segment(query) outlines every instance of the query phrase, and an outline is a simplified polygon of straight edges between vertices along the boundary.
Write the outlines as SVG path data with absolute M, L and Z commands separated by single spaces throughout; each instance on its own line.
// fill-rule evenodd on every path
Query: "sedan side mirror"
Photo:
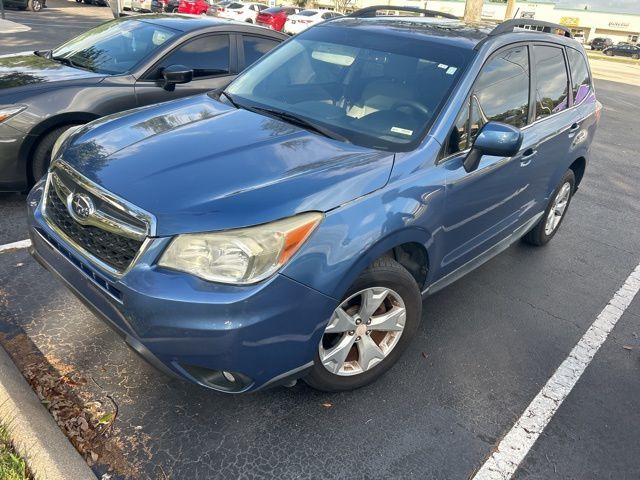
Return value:
M 193 78 L 193 70 L 183 65 L 170 65 L 162 70 L 162 75 L 164 79 L 163 88 L 168 91 L 173 91 L 176 84 L 183 84 L 191 82 Z
M 520 129 L 500 122 L 490 121 L 481 129 L 476 138 L 469 153 L 463 163 L 466 172 L 470 172 L 477 169 L 483 155 L 487 155 L 509 157 L 517 154 L 521 147 L 523 139 L 523 135 Z

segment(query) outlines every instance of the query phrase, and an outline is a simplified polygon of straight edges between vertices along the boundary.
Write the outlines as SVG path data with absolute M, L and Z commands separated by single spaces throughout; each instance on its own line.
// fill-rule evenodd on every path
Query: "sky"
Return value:
M 589 8 L 595 10 L 600 10 L 623 13 L 631 13 L 640 14 L 640 0 L 558 0 L 557 5 L 560 6 L 575 8 L 582 8 L 586 5 L 589 5 Z

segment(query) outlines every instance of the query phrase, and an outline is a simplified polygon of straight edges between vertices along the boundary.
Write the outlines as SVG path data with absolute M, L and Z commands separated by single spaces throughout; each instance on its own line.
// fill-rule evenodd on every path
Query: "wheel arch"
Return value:
M 333 294 L 334 298 L 341 298 L 348 289 L 363 272 L 378 259 L 382 257 L 389 257 L 394 259 L 409 271 L 416 281 L 420 290 L 423 291 L 428 280 L 429 264 L 430 255 L 427 247 L 430 243 L 431 236 L 426 231 L 416 228 L 404 229 L 379 240 L 364 251 L 341 280 L 334 290 Z
M 586 168 L 586 157 L 579 157 L 571 164 L 569 168 L 573 171 L 576 181 L 575 185 L 575 189 L 577 189 L 581 182 L 585 172 Z
M 44 136 L 59 127 L 72 124 L 83 124 L 98 119 L 98 115 L 85 112 L 67 112 L 48 118 L 39 123 L 31 129 L 27 138 L 23 143 L 20 150 L 20 156 L 24 169 L 25 176 L 30 184 L 33 182 L 30 171 L 31 167 L 33 153 Z

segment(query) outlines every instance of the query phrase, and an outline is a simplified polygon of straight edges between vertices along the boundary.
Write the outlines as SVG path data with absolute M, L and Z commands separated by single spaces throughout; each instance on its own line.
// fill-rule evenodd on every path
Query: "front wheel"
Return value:
M 560 184 L 555 190 L 547 207 L 541 219 L 535 227 L 523 237 L 524 242 L 537 246 L 542 246 L 549 242 L 557 232 L 564 218 L 570 204 L 572 196 L 575 190 L 575 174 L 570 168 L 564 175 Z
M 75 124 L 70 124 L 55 129 L 44 136 L 37 145 L 33 153 L 31 167 L 32 180 L 35 182 L 42 178 L 47 171 L 50 163 L 53 146 L 59 137 L 68 129 L 77 125 Z
M 312 369 L 305 380 L 310 386 L 323 391 L 341 391 L 359 388 L 379 378 L 397 361 L 415 334 L 421 320 L 422 300 L 417 283 L 409 272 L 392 258 L 381 258 L 375 262 L 356 280 L 332 315 L 321 339 Z
M 614 55 L 613 52 L 609 51 L 605 52 L 605 55 L 608 56 L 612 56 Z
M 631 58 L 635 60 L 639 59 L 640 57 L 638 54 L 632 54 Z
M 37 12 L 41 11 L 43 6 L 41 0 L 29 0 L 28 3 L 28 9 L 32 11 Z

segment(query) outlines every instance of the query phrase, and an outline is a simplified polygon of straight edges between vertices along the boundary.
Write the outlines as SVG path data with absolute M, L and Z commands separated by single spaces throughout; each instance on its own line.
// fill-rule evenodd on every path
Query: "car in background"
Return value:
M 249 23 L 255 23 L 258 14 L 263 10 L 268 8 L 268 5 L 260 3 L 247 3 L 233 2 L 224 7 L 222 11 L 218 10 L 218 17 Z
M 633 59 L 640 59 L 640 47 L 635 45 L 627 44 L 619 44 L 604 49 L 603 52 L 606 55 L 611 57 L 614 56 L 618 56 L 629 57 Z
M 131 7 L 132 11 L 136 12 L 145 13 L 149 13 L 151 12 L 151 8 L 152 0 L 131 0 Z
M 590 43 L 590 46 L 592 50 L 598 50 L 602 51 L 606 48 L 613 46 L 613 42 L 610 38 L 600 37 L 596 37 L 598 38 L 594 38 Z
M 4 0 L 4 7 L 15 8 L 19 10 L 28 10 L 36 12 L 40 11 L 46 7 L 46 0 Z
M 301 8 L 292 6 L 282 6 L 278 7 L 273 7 L 265 9 L 259 12 L 256 19 L 256 24 L 281 32 L 288 17 L 301 11 Z
M 124 110 L 192 95 L 224 87 L 241 71 L 288 37 L 284 34 L 253 25 L 211 18 L 177 14 L 169 15 L 148 14 L 124 17 L 95 27 L 55 49 L 0 56 L 0 190 L 24 190 L 46 172 L 54 143 L 69 128 Z
M 178 9 L 178 13 L 182 13 L 198 15 L 207 15 L 210 9 L 215 9 L 215 4 L 207 0 L 179 0 Z
M 288 17 L 283 29 L 284 32 L 291 35 L 297 34 L 314 25 L 333 18 L 341 17 L 342 15 L 334 11 L 326 10 L 307 9 Z
M 151 0 L 151 13 L 177 13 L 179 5 L 179 0 Z
M 446 13 L 396 6 L 419 16 L 373 16 L 370 7 L 347 17 L 326 21 L 289 39 L 239 76 L 224 90 L 118 114 L 86 125 L 59 140 L 48 176 L 35 186 L 27 200 L 31 254 L 120 333 L 125 341 L 153 365 L 200 385 L 231 394 L 250 391 L 302 378 L 315 388 L 332 392 L 366 386 L 389 370 L 416 336 L 422 335 L 423 297 L 439 291 L 522 239 L 534 246 L 546 245 L 559 232 L 586 169 L 601 112 L 584 50 L 566 27 L 518 17 L 498 25 L 467 24 Z M 536 270 L 530 255 L 520 275 Z M 522 30 L 523 23 L 545 31 Z M 482 295 L 482 286 L 476 286 L 471 294 Z

